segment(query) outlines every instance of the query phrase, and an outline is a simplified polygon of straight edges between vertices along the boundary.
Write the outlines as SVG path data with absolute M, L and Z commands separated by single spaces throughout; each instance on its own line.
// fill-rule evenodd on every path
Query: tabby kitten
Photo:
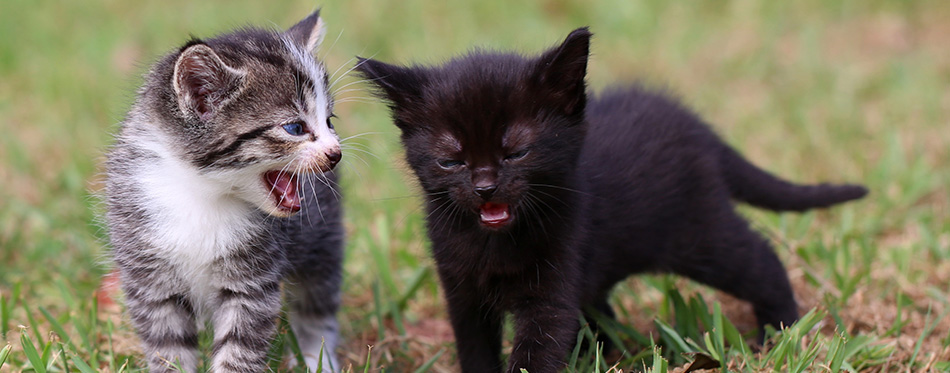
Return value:
M 210 370 L 218 372 L 257 372 L 265 370 L 265 360 L 281 306 L 281 279 L 289 305 L 289 317 L 309 369 L 339 367 L 334 356 L 338 330 L 335 313 L 339 307 L 343 234 L 339 201 L 332 195 L 333 168 L 341 158 L 339 141 L 331 122 L 333 107 L 326 69 L 312 54 L 324 35 L 319 10 L 284 32 L 246 28 L 206 40 L 193 40 L 162 58 L 151 70 L 121 128 L 107 161 L 107 217 L 114 259 L 119 270 L 131 321 L 137 330 L 151 371 L 172 371 L 174 363 L 193 373 L 198 365 L 198 331 L 209 321 L 214 333 Z
M 752 302 L 759 325 L 789 325 L 797 319 L 796 301 L 782 265 L 767 243 L 735 210 L 731 199 L 774 210 L 804 210 L 861 198 L 867 191 L 858 185 L 793 185 L 756 168 L 718 138 L 703 121 L 668 97 L 634 86 L 618 87 L 589 98 L 584 88 L 591 33 L 585 27 L 572 32 L 562 44 L 533 59 L 514 54 L 477 51 L 438 66 L 400 67 L 362 58 L 357 68 L 388 99 L 409 163 L 427 196 L 427 227 L 456 338 L 459 359 L 464 372 L 499 372 L 503 316 L 506 311 L 514 315 L 515 337 L 507 371 L 554 372 L 562 367 L 576 337 L 582 308 L 614 316 L 607 299 L 613 286 L 630 275 L 643 272 L 675 272 Z

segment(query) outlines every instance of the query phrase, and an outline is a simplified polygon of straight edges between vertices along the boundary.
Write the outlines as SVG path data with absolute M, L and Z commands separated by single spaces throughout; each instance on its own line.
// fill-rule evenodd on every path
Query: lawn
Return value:
M 736 371 L 950 371 L 950 21 L 950 3 L 938 0 L 908 1 L 683 2 L 675 1 L 477 1 L 471 2 L 334 0 L 323 3 L 246 1 L 208 2 L 169 0 L 163 2 L 4 0 L 0 14 L 0 371 L 143 371 L 137 339 L 109 293 L 96 292 L 110 268 L 101 205 L 103 155 L 149 63 L 192 36 L 208 36 L 245 24 L 286 28 L 320 5 L 329 31 L 319 54 L 338 75 L 352 68 L 355 54 L 398 63 L 437 63 L 476 46 L 535 53 L 562 40 L 571 29 L 589 24 L 594 35 L 588 78 L 594 91 L 619 82 L 641 82 L 673 92 L 710 122 L 725 139 L 759 165 L 794 181 L 860 181 L 872 191 L 866 199 L 825 211 L 780 214 L 740 207 L 756 228 L 769 238 L 789 271 L 804 318 L 759 350 L 743 342 L 753 330 L 751 309 L 743 302 L 674 276 L 635 276 L 616 288 L 612 302 L 622 322 L 605 330 L 624 347 L 622 352 L 602 357 L 596 350 L 577 350 L 571 357 L 572 371 L 672 371 L 708 357 Z M 337 127 L 342 137 L 355 136 L 341 166 L 348 238 L 343 310 L 339 313 L 345 343 L 338 352 L 351 371 L 457 371 L 452 335 L 427 247 L 418 191 L 404 163 L 396 129 L 388 120 L 385 105 L 372 98 L 354 76 L 337 83 Z M 279 351 L 289 335 L 282 333 L 273 350 Z M 284 370 L 276 358 L 271 367 Z

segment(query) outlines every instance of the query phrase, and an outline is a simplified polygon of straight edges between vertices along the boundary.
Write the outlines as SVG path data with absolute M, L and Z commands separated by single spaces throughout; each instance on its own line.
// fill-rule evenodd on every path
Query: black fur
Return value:
M 573 31 L 563 43 L 535 59 L 504 53 L 474 52 L 438 67 L 400 67 L 362 58 L 357 69 L 378 86 L 381 96 L 390 101 L 395 124 L 400 127 L 408 161 L 427 195 L 428 230 L 452 321 L 463 372 L 500 371 L 501 330 L 504 312 L 513 312 L 516 331 L 507 371 L 553 372 L 564 366 L 564 358 L 575 340 L 580 312 L 586 305 L 612 316 L 607 300 L 612 286 L 632 274 L 646 272 L 673 272 L 710 285 L 753 303 L 759 325 L 788 325 L 797 319 L 797 307 L 784 268 L 769 246 L 734 209 L 732 198 L 774 210 L 799 210 L 830 205 L 862 197 L 867 191 L 861 186 L 799 186 L 781 180 L 749 164 L 719 139 L 701 119 L 669 98 L 635 86 L 610 89 L 597 96 L 586 97 L 584 83 L 591 34 L 584 28 Z M 509 204 L 511 220 L 499 228 L 486 225 L 481 217 L 487 202 Z M 487 197 L 476 188 L 493 188 Z

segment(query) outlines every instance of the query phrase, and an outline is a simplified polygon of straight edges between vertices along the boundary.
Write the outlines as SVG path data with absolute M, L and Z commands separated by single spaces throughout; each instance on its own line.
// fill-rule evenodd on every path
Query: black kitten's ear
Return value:
M 217 111 L 238 90 L 245 72 L 232 68 L 224 63 L 216 53 L 208 46 L 197 41 L 193 41 L 183 49 L 176 62 L 173 75 L 173 86 L 178 99 L 179 106 L 186 117 L 195 118 L 204 121 L 210 120 Z
M 572 115 L 582 112 L 586 103 L 585 80 L 586 70 L 589 57 L 589 49 L 591 34 L 586 26 L 572 31 L 560 45 L 544 53 L 537 61 L 535 77 L 543 93 L 548 95 L 549 99 L 562 107 L 565 115 Z
M 394 104 L 393 109 L 406 108 L 421 101 L 422 89 L 426 81 L 425 75 L 420 71 L 416 69 L 388 64 L 376 60 L 357 57 L 358 61 L 355 68 L 367 80 L 379 88 L 382 98 L 387 99 Z
M 312 53 L 321 43 L 325 34 L 325 26 L 320 15 L 320 9 L 317 10 L 287 30 L 286 33 L 292 41 L 305 50 Z

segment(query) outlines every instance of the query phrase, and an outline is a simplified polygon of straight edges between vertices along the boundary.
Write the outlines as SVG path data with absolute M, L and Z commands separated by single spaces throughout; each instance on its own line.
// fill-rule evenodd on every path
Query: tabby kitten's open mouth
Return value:
M 488 202 L 483 204 L 479 208 L 480 216 L 480 220 L 483 225 L 493 228 L 499 228 L 505 226 L 510 222 L 511 218 L 509 204 Z
M 295 173 L 284 171 L 268 171 L 263 176 L 265 184 L 278 209 L 294 213 L 300 210 L 301 206 L 301 199 L 297 191 L 297 184 L 299 176 Z

